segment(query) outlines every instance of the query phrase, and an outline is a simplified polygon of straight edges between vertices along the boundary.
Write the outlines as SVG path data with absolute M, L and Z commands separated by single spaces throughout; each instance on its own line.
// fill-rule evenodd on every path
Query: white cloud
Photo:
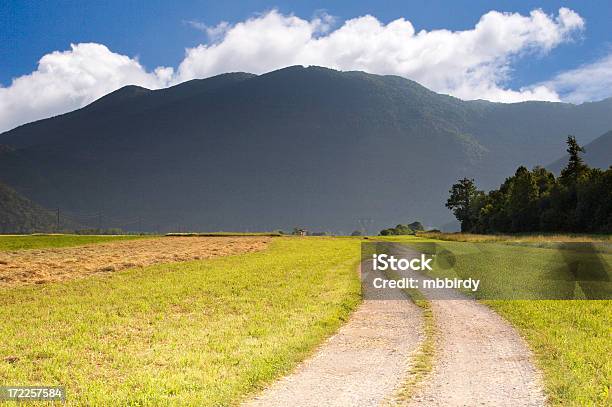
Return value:
M 194 20 L 183 20 L 183 23 L 199 31 L 206 32 L 208 26 L 204 23 L 200 21 Z
M 226 33 L 229 28 L 230 28 L 230 24 L 226 21 L 221 21 L 220 23 L 215 26 L 211 27 L 206 27 L 205 31 L 208 36 L 210 41 L 216 41 L 223 37 Z
M 71 50 L 47 54 L 40 59 L 37 70 L 30 74 L 14 79 L 9 87 L 0 87 L 0 132 L 24 123 L 67 112 L 81 107 L 106 94 L 128 84 L 134 84 L 149 88 L 166 87 L 173 75 L 173 68 L 160 67 L 149 73 L 134 59 L 114 53 L 103 45 L 93 43 L 71 44 Z
M 210 26 L 202 22 L 194 20 L 185 20 L 184 23 L 199 31 L 206 33 L 208 37 L 209 41 L 213 42 L 218 40 L 224 36 L 227 31 L 230 27 L 230 24 L 226 21 L 222 21 L 214 26 Z
M 575 69 L 560 73 L 551 80 L 544 82 L 540 86 L 552 89 L 561 96 L 564 101 L 575 103 L 597 100 L 612 96 L 612 52 L 606 56 L 593 63 L 583 65 Z
M 324 14 L 309 21 L 290 15 L 283 15 L 274 10 L 229 27 L 225 26 L 223 38 L 215 43 L 201 45 L 187 50 L 185 59 L 179 66 L 175 82 L 209 76 L 229 71 L 244 71 L 262 73 L 290 65 L 320 65 L 343 70 L 362 70 L 374 73 L 400 75 L 417 81 L 434 90 L 468 99 L 481 98 L 506 102 L 537 99 L 544 100 L 558 100 L 558 94 L 544 86 L 531 89 L 509 90 L 502 86 L 509 76 L 511 65 L 515 59 L 526 54 L 543 54 L 560 44 L 571 40 L 584 26 L 584 20 L 572 10 L 561 8 L 557 16 L 550 16 L 540 10 L 533 10 L 529 16 L 492 11 L 482 16 L 473 29 L 462 31 L 434 30 L 417 32 L 410 21 L 400 18 L 385 25 L 370 15 L 348 20 L 333 32 Z
M 461 31 L 438 30 L 416 31 L 411 22 L 401 18 L 385 24 L 368 15 L 348 20 L 338 25 L 332 17 L 321 11 L 309 20 L 272 10 L 233 25 L 224 21 L 213 27 L 194 21 L 184 22 L 207 33 L 210 42 L 186 50 L 185 58 L 176 70 L 164 66 L 149 72 L 134 58 L 118 54 L 99 44 L 78 44 L 63 52 L 55 52 L 43 56 L 35 73 L 14 79 L 9 87 L 0 87 L 0 132 L 23 123 L 76 109 L 117 88 L 129 84 L 158 88 L 195 78 L 202 78 L 229 71 L 262 73 L 291 65 L 318 65 L 344 70 L 363 70 L 371 73 L 400 75 L 415 80 L 436 91 L 468 99 L 478 98 L 507 102 L 527 100 L 559 100 L 559 91 L 566 92 L 560 83 L 571 84 L 580 68 L 563 80 L 561 74 L 555 80 L 522 89 L 508 89 L 506 84 L 517 59 L 526 55 L 540 57 L 562 43 L 572 41 L 584 28 L 584 20 L 572 10 L 561 8 L 555 17 L 536 9 L 526 16 L 515 13 L 487 12 L 472 29 Z M 571 98 L 580 99 L 579 94 L 569 93 Z

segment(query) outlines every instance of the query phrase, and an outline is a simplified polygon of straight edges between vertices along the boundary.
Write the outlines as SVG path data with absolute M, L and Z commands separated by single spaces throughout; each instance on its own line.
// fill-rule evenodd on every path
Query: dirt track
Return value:
M 511 325 L 488 307 L 452 289 L 421 289 L 421 293 L 430 300 L 437 327 L 439 341 L 436 352 L 433 372 L 425 378 L 408 405 L 413 406 L 457 406 L 526 407 L 544 406 L 546 401 L 539 372 L 532 363 L 532 355 L 526 343 Z M 413 271 L 405 271 L 400 273 L 404 277 L 411 277 L 419 280 L 422 288 L 423 275 Z M 403 253 L 407 258 L 418 257 L 418 253 L 405 248 Z
M 393 396 L 404 382 L 410 365 L 410 358 L 422 338 L 422 314 L 410 300 L 400 298 L 402 294 L 399 290 L 386 289 L 381 291 L 382 298 L 374 299 L 364 290 L 365 300 L 346 325 L 334 336 L 321 346 L 314 356 L 306 361 L 292 374 L 276 382 L 254 399 L 247 402 L 245 406 L 372 406 L 392 404 L 415 406 L 504 406 L 512 407 L 544 406 L 546 401 L 541 382 L 540 374 L 531 361 L 531 352 L 524 341 L 510 324 L 487 307 L 453 290 L 444 292 L 422 289 L 422 293 L 430 299 L 438 333 L 438 341 L 433 370 L 417 387 L 410 400 L 395 400 Z M 408 271 L 399 274 L 422 281 L 424 275 Z
M 83 277 L 98 273 L 106 273 L 134 267 L 141 267 L 158 263 L 166 263 L 204 259 L 260 250 L 264 249 L 271 239 L 267 237 L 160 237 L 162 238 L 141 239 L 64 248 L 55 248 L 0 252 L 0 287 L 15 286 L 27 284 L 37 284 Z
M 414 396 L 410 406 L 503 406 L 513 407 L 545 406 L 545 397 L 541 386 L 540 375 L 531 362 L 531 354 L 526 344 L 509 323 L 485 306 L 473 300 L 431 300 L 432 308 L 440 335 L 440 341 L 434 370 Z
M 265 407 L 304 406 L 314 407 L 327 406 L 341 407 L 348 406 L 377 406 L 390 401 L 405 380 L 407 373 L 407 364 L 411 355 L 417 348 L 422 338 L 422 311 L 398 289 L 375 292 L 364 292 L 364 301 L 338 333 L 323 344 L 313 357 L 308 359 L 291 374 L 279 380 L 255 398 L 249 401 L 244 405 Z

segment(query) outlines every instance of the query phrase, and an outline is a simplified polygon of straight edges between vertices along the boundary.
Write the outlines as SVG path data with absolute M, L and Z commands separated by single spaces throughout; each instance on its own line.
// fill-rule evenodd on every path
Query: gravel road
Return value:
M 446 290 L 423 289 L 419 290 L 430 300 L 438 331 L 439 342 L 437 348 L 433 373 L 427 377 L 410 402 L 409 406 L 493 406 L 502 407 L 545 406 L 545 398 L 541 383 L 540 373 L 532 364 L 532 355 L 527 345 L 511 325 L 488 307 L 451 289 Z M 420 274 L 412 271 L 400 272 L 405 277 L 411 277 L 422 281 L 424 277 Z M 413 256 L 418 257 L 417 253 L 413 252 Z
M 392 397 L 405 378 L 410 355 L 417 348 L 422 336 L 422 316 L 420 308 L 405 298 L 399 290 L 385 290 L 381 293 L 364 292 L 364 301 L 338 333 L 327 340 L 314 355 L 303 363 L 291 374 L 277 381 L 255 398 L 245 403 L 246 406 L 377 406 Z
M 310 358 L 290 375 L 276 382 L 254 399 L 247 402 L 246 406 L 370 406 L 386 405 L 395 401 L 393 397 L 406 378 L 411 356 L 422 339 L 422 313 L 410 300 L 402 299 L 403 293 L 395 288 L 364 292 L 365 300 L 349 321 Z M 433 370 L 418 387 L 411 399 L 401 403 L 410 406 L 543 406 L 546 402 L 539 372 L 532 363 L 532 354 L 524 341 L 509 323 L 487 307 L 451 289 L 446 291 L 421 289 L 422 293 L 430 300 L 438 332 L 437 350 Z M 402 277 L 413 277 L 421 282 L 425 277 L 419 273 L 409 271 L 400 273 Z M 372 273 L 369 278 L 380 276 Z

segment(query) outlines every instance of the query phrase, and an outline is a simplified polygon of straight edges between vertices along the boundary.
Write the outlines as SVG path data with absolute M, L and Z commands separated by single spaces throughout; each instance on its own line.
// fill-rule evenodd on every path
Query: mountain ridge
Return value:
M 612 165 L 612 130 L 610 130 L 584 146 L 585 151 L 582 155 L 586 164 L 591 167 L 598 168 L 605 170 Z M 556 174 L 560 174 L 562 168 L 564 168 L 568 161 L 568 155 L 566 155 L 545 167 Z
M 612 99 L 585 105 L 533 102 L 510 105 L 462 100 L 446 95 L 440 95 L 412 81 L 392 75 L 382 76 L 357 71 L 343 72 L 323 68 L 294 66 L 260 75 L 236 73 L 187 82 L 165 89 L 124 88 L 73 112 L 19 127 L 0 135 L 0 144 L 10 145 L 13 150 L 0 157 L 0 178 L 43 205 L 77 211 L 103 210 L 115 216 L 130 217 L 140 214 L 150 219 L 146 228 L 171 229 L 182 223 L 195 229 L 269 230 L 300 225 L 318 229 L 351 232 L 360 218 L 373 218 L 375 227 L 401 223 L 406 219 L 419 219 L 432 226 L 446 223 L 452 216 L 442 205 L 452 181 L 464 176 L 475 177 L 484 189 L 496 186 L 519 165 L 531 166 L 551 162 L 563 154 L 565 135 L 574 133 L 583 144 L 612 127 Z
M 19 233 L 48 232 L 56 229 L 56 219 L 50 212 L 24 197 L 8 186 L 0 182 L 0 233 Z

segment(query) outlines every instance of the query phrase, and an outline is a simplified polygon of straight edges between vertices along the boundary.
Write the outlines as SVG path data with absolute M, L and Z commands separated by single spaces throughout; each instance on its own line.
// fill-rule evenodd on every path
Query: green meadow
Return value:
M 0 384 L 66 385 L 68 405 L 186 405 L 211 406 L 236 404 L 292 369 L 343 323 L 360 301 L 360 283 L 356 272 L 361 238 L 278 238 L 264 251 L 205 260 L 151 266 L 65 282 L 0 289 Z M 562 238 L 503 239 L 462 241 L 456 235 L 451 242 L 419 237 L 384 237 L 375 240 L 403 242 L 426 252 L 435 242 L 437 252 L 451 251 L 457 260 L 452 267 L 434 268 L 436 277 L 481 278 L 481 300 L 498 312 L 517 328 L 530 346 L 544 375 L 547 394 L 551 405 L 605 405 L 610 403 L 612 336 L 612 300 L 585 300 L 589 285 L 582 287 L 555 275 L 567 276 L 567 264 L 585 255 L 579 248 L 565 253 Z M 1 236 L 1 250 L 69 246 L 137 237 L 85 236 Z M 412 370 L 414 381 L 425 380 L 435 357 L 433 315 L 428 320 L 429 338 L 420 349 Z M 595 258 L 610 270 L 612 254 L 608 246 L 595 242 Z M 403 399 L 409 398 L 412 383 L 406 383 Z M 424 299 L 413 293 L 426 312 L 429 308 Z M 564 301 L 570 291 L 575 299 Z
M 529 344 L 543 373 L 549 402 L 553 405 L 609 405 L 612 379 L 612 300 L 586 300 L 586 295 L 595 288 L 595 294 L 610 295 L 610 281 L 589 282 L 581 287 L 568 279 L 568 265 L 577 261 L 589 270 L 604 265 L 609 279 L 612 262 L 612 251 L 609 244 L 573 243 L 569 246 L 556 237 L 557 242 L 546 241 L 546 237 L 519 239 L 514 237 L 505 241 L 498 238 L 486 243 L 469 238 L 469 242 L 460 242 L 461 235 L 456 235 L 453 242 L 414 237 L 385 238 L 389 241 L 404 242 L 417 249 L 430 250 L 434 242 L 438 253 L 448 249 L 456 258 L 456 263 L 451 267 L 444 257 L 431 275 L 436 277 L 461 278 L 471 277 L 481 279 L 480 297 L 483 302 L 498 312 L 516 327 Z M 575 242 L 579 239 L 569 238 Z
M 68 404 L 97 406 L 120 405 L 173 405 L 214 406 L 234 404 L 291 369 L 343 323 L 360 301 L 360 284 L 356 268 L 359 256 L 359 245 L 355 239 L 306 238 L 275 238 L 265 251 L 199 261 L 161 265 L 118 272 L 111 276 L 0 290 L 0 383 L 66 386 Z

